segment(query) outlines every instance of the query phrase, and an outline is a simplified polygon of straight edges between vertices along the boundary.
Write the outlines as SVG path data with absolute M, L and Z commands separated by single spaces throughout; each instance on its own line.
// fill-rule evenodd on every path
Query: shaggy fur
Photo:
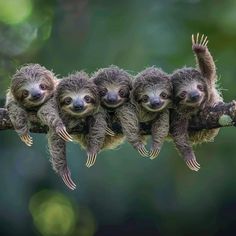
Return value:
M 147 123 L 151 124 L 152 146 L 151 150 L 149 154 L 151 159 L 154 159 L 159 153 L 163 143 L 169 132 L 169 109 L 171 105 L 172 93 L 172 86 L 171 82 L 170 77 L 161 70 L 154 67 L 150 67 L 139 73 L 136 77 L 133 83 L 132 97 L 132 101 L 135 106 L 139 122 L 143 123 Z
M 51 98 L 55 89 L 57 82 L 57 80 L 53 73 L 44 67 L 37 64 L 29 64 L 22 67 L 13 75 L 11 82 L 10 88 L 7 93 L 6 100 L 6 107 L 8 111 L 11 121 L 16 131 L 24 143 L 25 142 L 28 146 L 32 146 L 32 139 L 29 134 L 29 130 L 30 126 L 29 122 L 30 118 L 30 112 L 35 112 L 40 118 L 40 113 Z
M 81 133 L 80 135 L 73 135 L 74 139 L 80 143 L 87 151 L 88 158 L 87 165 L 89 167 L 94 164 L 97 155 L 103 146 L 104 141 L 106 134 L 107 125 L 106 120 L 105 113 L 102 108 L 99 110 L 99 97 L 96 86 L 86 73 L 82 72 L 78 72 L 61 80 L 55 93 L 54 100 L 61 118 L 66 127 L 70 129 L 76 126 L 81 127 L 81 130 L 87 129 L 88 132 Z M 75 185 L 70 176 L 70 172 L 67 165 L 66 156 L 66 143 L 57 135 L 53 129 L 50 129 L 49 134 L 49 149 L 51 156 L 51 160 L 53 168 L 62 178 L 66 185 L 71 189 L 75 189 Z
M 192 48 L 196 57 L 197 64 L 199 68 L 198 69 L 190 68 L 184 68 L 174 72 L 171 77 L 173 86 L 174 104 L 176 109 L 171 112 L 171 126 L 170 133 L 178 150 L 183 157 L 190 169 L 197 171 L 201 168 L 197 162 L 191 145 L 203 142 L 212 141 L 218 133 L 219 129 L 198 131 L 188 133 L 188 123 L 191 117 L 198 114 L 198 112 L 208 106 L 214 106 L 222 101 L 220 94 L 217 90 L 216 85 L 217 80 L 215 64 L 211 55 L 207 47 L 207 43 L 206 38 L 202 37 L 199 44 L 197 34 L 197 39 L 192 38 L 193 43 Z
M 101 105 L 105 108 L 107 115 L 108 120 L 108 124 L 111 124 L 114 120 L 120 123 L 124 135 L 134 148 L 138 150 L 141 155 L 146 156 L 148 155 L 143 143 L 139 134 L 139 125 L 138 118 L 134 106 L 130 102 L 130 94 L 132 87 L 132 78 L 130 74 L 123 70 L 115 66 L 110 66 L 110 67 L 98 70 L 93 76 L 94 83 L 97 85 L 99 92 L 101 101 Z M 120 144 L 125 138 L 121 135 L 116 135 L 112 138 L 113 146 L 118 146 L 115 144 Z

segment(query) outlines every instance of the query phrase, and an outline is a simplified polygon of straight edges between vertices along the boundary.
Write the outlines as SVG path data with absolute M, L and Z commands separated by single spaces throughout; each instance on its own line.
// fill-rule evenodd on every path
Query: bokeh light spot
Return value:
M 21 22 L 25 20 L 30 14 L 32 10 L 32 4 L 31 0 L 0 0 L 0 21 L 1 21 L 8 24 L 16 24 Z
M 58 235 L 68 235 L 74 231 L 76 225 L 77 217 L 76 213 L 74 210 L 75 208 L 69 200 L 63 195 L 57 192 L 45 190 L 37 193 L 30 198 L 29 208 L 34 221 L 35 226 L 41 234 L 45 236 Z

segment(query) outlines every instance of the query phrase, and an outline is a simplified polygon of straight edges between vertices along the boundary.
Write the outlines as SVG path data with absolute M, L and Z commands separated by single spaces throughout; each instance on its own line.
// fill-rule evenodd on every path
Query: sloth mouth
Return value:
M 124 103 L 122 101 L 110 102 L 104 100 L 103 103 L 105 107 L 112 108 L 116 108 L 122 105 Z

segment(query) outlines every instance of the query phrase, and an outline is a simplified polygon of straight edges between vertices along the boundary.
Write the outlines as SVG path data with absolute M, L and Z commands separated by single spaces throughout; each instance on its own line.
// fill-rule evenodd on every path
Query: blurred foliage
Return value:
M 236 174 L 235 169 L 236 163 L 234 146 L 235 128 L 223 128 L 214 143 L 205 144 L 194 149 L 203 169 L 198 173 L 194 173 L 189 170 L 179 156 L 171 143 L 165 144 L 159 157 L 153 161 L 142 158 L 126 143 L 117 150 L 101 152 L 94 168 L 88 169 L 85 166 L 86 155 L 77 144 L 68 144 L 68 160 L 73 176 L 78 184 L 78 190 L 70 192 L 51 169 L 48 159 L 46 135 L 33 134 L 35 142 L 32 148 L 25 147 L 13 131 L 1 131 L 0 185 L 2 189 L 0 205 L 0 235 L 59 235 L 78 236 L 155 235 L 235 235 L 236 190 L 235 186 Z M 175 69 L 185 65 L 193 67 L 195 63 L 191 47 L 190 34 L 200 32 L 209 36 L 209 47 L 215 59 L 225 102 L 235 98 L 236 70 L 234 58 L 236 50 L 236 2 L 232 0 L 219 1 L 201 0 L 169 0 L 165 1 L 151 0 L 146 1 L 136 0 L 125 1 L 93 0 L 0 0 L 0 93 L 3 100 L 11 76 L 20 65 L 31 62 L 39 63 L 53 70 L 57 74 L 63 76 L 76 70 L 84 69 L 88 72 L 92 72 L 98 68 L 113 64 L 120 66 L 134 74 L 148 66 L 155 65 L 170 73 Z

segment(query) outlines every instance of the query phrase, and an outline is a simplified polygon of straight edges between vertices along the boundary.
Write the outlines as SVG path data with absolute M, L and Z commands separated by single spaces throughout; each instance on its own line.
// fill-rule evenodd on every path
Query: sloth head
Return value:
M 92 80 L 89 79 L 88 75 L 84 72 L 78 72 L 71 75 L 61 80 L 57 87 L 55 97 L 58 105 L 61 112 L 68 114 L 72 116 L 84 117 L 92 114 L 98 109 L 99 103 L 99 96 L 95 85 Z
M 138 104 L 143 108 L 148 111 L 153 112 L 157 112 L 162 110 L 168 106 L 171 102 L 172 92 L 172 86 L 170 78 L 165 73 L 158 69 L 154 67 L 151 67 L 146 69 L 137 75 L 133 84 L 132 97 L 133 103 Z
M 171 77 L 173 88 L 174 103 L 178 106 L 194 108 L 196 108 L 202 105 L 208 98 L 208 86 L 206 81 L 199 71 L 195 69 L 189 68 L 184 68 L 174 72 Z
M 37 64 L 30 64 L 20 68 L 14 75 L 12 79 L 10 88 L 13 95 L 16 100 L 23 106 L 27 108 L 31 108 L 39 106 L 46 102 L 53 94 L 55 87 L 56 80 L 54 74 L 48 70 L 44 67 Z
M 102 105 L 107 108 L 116 108 L 120 106 L 129 100 L 129 98 L 131 87 L 131 75 L 115 66 L 110 66 L 110 67 L 98 70 L 93 76 L 94 83 L 95 83 L 98 89 Z

